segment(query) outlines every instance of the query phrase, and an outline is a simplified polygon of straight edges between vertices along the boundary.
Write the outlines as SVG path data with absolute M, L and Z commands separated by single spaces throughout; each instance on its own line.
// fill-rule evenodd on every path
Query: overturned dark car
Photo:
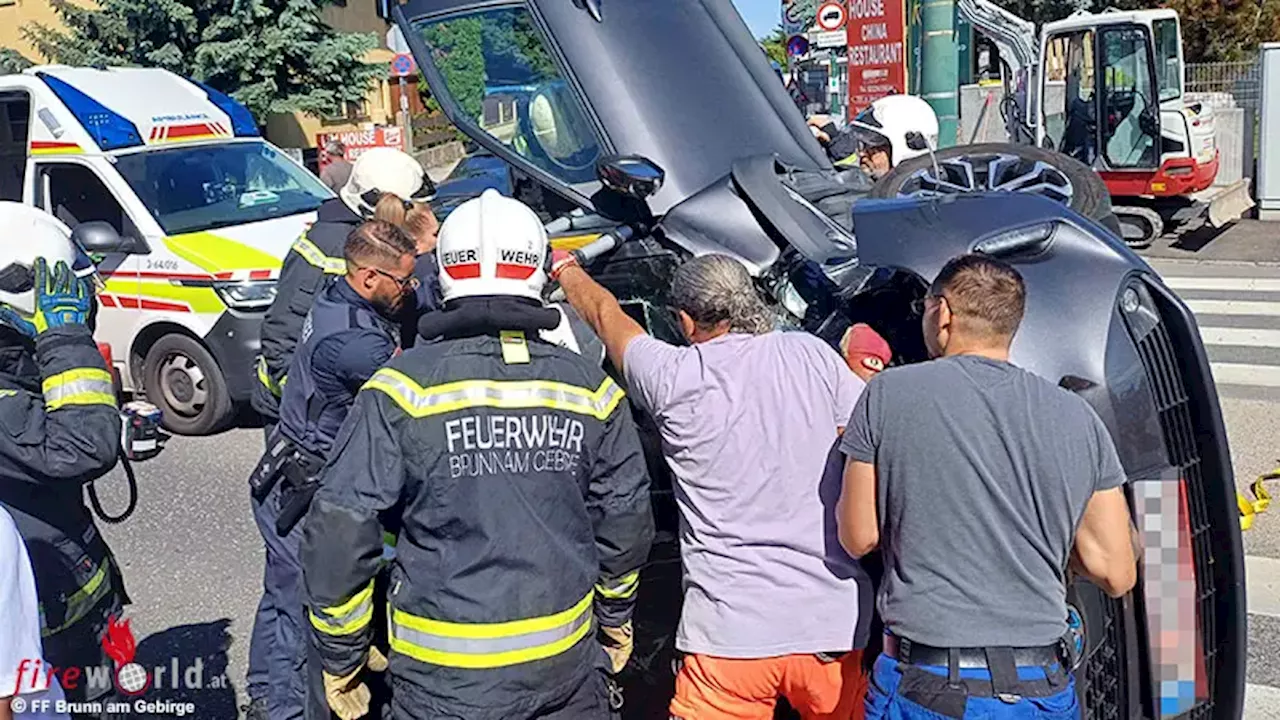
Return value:
M 392 11 L 449 119 L 480 145 L 535 183 L 551 228 L 577 246 L 603 234 L 618 245 L 589 268 L 653 334 L 671 342 L 683 341 L 662 297 L 673 269 L 693 255 L 731 253 L 752 269 L 760 291 L 784 323 L 836 343 L 850 323 L 868 322 L 890 341 L 898 364 L 927 359 L 914 303 L 949 257 L 976 250 L 1015 264 L 1029 286 L 1026 317 L 1013 347 L 1013 361 L 1086 398 L 1110 428 L 1128 474 L 1131 505 L 1148 549 L 1140 563 L 1140 586 L 1128 596 L 1114 601 L 1083 580 L 1070 589 L 1070 611 L 1079 621 L 1083 660 L 1076 671 L 1082 704 L 1088 718 L 1240 718 L 1245 668 L 1244 567 L 1227 443 L 1214 384 L 1192 315 L 1150 268 L 1119 241 L 1099 180 L 1067 158 L 1035 148 L 988 146 L 952 148 L 897 171 L 874 186 L 859 172 L 834 169 L 729 0 L 409 0 Z M 660 536 L 642 586 L 635 655 L 627 672 L 626 717 L 665 717 L 672 684 L 673 635 L 680 604 L 679 517 L 656 439 L 646 433 Z

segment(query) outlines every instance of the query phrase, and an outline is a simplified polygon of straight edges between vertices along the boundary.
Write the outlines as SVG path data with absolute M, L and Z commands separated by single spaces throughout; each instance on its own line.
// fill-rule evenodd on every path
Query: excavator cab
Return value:
M 1210 222 L 1217 227 L 1238 217 L 1248 208 L 1247 187 L 1230 187 L 1205 203 L 1192 201 L 1192 196 L 1213 187 L 1219 165 L 1212 108 L 1185 97 L 1185 66 L 1179 16 L 1171 9 L 1132 11 L 1078 12 L 1062 21 L 1045 24 L 1040 35 L 1038 106 L 1034 109 L 1036 141 L 1040 146 L 1062 152 L 1094 168 L 1106 183 L 1127 244 L 1144 248 L 1171 226 L 1208 212 Z

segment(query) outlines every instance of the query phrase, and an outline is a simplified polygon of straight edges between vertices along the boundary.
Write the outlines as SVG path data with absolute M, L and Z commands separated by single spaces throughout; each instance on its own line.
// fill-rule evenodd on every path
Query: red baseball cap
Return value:
M 843 337 L 841 345 L 843 354 L 847 359 L 854 360 L 871 370 L 881 370 L 888 365 L 892 357 L 892 351 L 886 340 L 869 325 L 863 323 L 859 323 L 852 326 Z

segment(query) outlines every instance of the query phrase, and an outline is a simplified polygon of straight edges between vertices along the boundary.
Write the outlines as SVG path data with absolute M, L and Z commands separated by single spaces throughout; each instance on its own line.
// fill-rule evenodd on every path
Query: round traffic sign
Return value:
M 401 77 L 411 75 L 414 71 L 415 67 L 415 63 L 412 55 L 407 53 L 401 53 L 396 55 L 392 61 L 391 66 L 392 75 L 396 77 Z
M 809 50 L 809 42 L 807 38 L 801 35 L 797 35 L 790 38 L 787 44 L 787 50 L 789 55 L 795 57 L 806 55 Z
M 834 31 L 840 29 L 845 25 L 846 13 L 845 7 L 841 4 L 833 2 L 829 2 L 822 5 L 818 10 L 816 22 L 821 29 L 827 31 Z

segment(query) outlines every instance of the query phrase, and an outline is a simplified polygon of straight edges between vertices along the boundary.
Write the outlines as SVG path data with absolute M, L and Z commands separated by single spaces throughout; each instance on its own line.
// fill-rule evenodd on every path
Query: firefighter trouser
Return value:
M 277 482 L 262 503 L 254 502 L 255 519 L 265 543 L 266 555 L 263 583 L 263 597 L 259 605 L 251 638 L 249 678 L 247 684 L 252 686 L 256 672 L 260 678 L 265 672 L 266 688 L 265 695 L 271 720 L 297 720 L 303 717 L 306 691 L 305 671 L 307 631 L 305 617 L 300 549 L 304 524 L 297 524 L 287 536 L 277 534 L 276 523 L 282 508 L 282 492 L 287 483 Z
M 111 685 L 90 687 L 87 668 L 96 667 L 106 667 L 114 671 L 114 666 L 102 649 L 102 640 L 106 633 L 109 618 L 120 614 L 122 609 L 120 598 L 113 592 L 100 600 L 95 607 L 73 624 L 68 627 L 42 639 L 46 663 L 61 668 L 82 668 L 81 679 L 77 682 L 64 684 L 63 690 L 68 702 L 96 701 L 107 696 L 115 690 Z

